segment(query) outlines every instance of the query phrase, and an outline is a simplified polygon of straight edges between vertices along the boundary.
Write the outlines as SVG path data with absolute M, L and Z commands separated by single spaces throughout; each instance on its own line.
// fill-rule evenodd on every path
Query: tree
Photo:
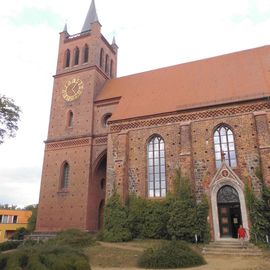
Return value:
M 115 242 L 128 241 L 132 239 L 132 237 L 131 233 L 129 229 L 127 207 L 121 202 L 120 197 L 115 188 L 114 187 L 112 194 L 112 195 L 108 200 L 105 206 L 104 230 L 103 233 L 103 240 L 110 242 Z
M 16 133 L 18 129 L 18 122 L 20 118 L 20 112 L 21 112 L 20 108 L 16 105 L 15 106 L 14 100 L 5 96 L 0 94 L 0 143 L 1 145 L 4 141 L 4 137 L 15 137 Z
M 15 205 L 4 204 L 0 204 L 0 209 L 13 210 L 17 209 L 17 206 Z
M 29 232 L 33 232 L 35 229 L 36 225 L 37 213 L 38 209 L 38 205 L 30 205 L 25 207 L 25 210 L 31 210 L 32 212 L 32 214 L 28 220 L 27 229 Z
M 195 222 L 196 224 L 196 202 L 195 197 L 192 191 L 189 179 L 181 174 L 180 169 L 176 170 L 176 175 L 174 181 L 174 193 L 172 199 L 172 203 L 169 210 L 169 219 L 167 225 L 168 232 L 172 239 L 178 239 L 190 241 L 194 240 L 194 236 L 196 231 Z

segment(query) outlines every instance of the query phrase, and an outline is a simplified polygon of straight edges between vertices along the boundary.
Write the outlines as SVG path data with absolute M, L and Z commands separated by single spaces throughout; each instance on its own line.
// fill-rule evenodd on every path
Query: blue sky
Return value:
M 47 134 L 53 78 L 56 67 L 59 34 L 67 21 L 69 33 L 74 34 L 80 31 L 90 4 L 91 0 L 66 1 L 62 0 L 13 0 L 2 3 L 0 13 L 0 26 L 1 32 L 0 55 L 1 63 L 0 67 L 1 81 L 0 93 L 13 98 L 22 110 L 21 121 L 16 139 L 8 139 L 0 148 L 0 203 L 16 204 L 22 206 L 38 202 L 40 182 L 43 158 L 44 144 Z M 270 0 L 229 0 L 225 1 L 211 0 L 146 0 L 95 0 L 99 19 L 102 25 L 102 33 L 110 42 L 114 36 L 119 47 L 118 62 L 118 77 L 130 74 L 232 52 L 270 44 Z

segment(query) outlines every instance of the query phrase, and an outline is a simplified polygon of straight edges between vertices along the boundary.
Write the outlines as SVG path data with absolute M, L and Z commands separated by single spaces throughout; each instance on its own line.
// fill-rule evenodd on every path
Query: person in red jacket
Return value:
M 246 231 L 241 224 L 240 227 L 238 229 L 238 239 L 240 240 L 242 248 L 244 247 L 244 242 L 246 235 Z

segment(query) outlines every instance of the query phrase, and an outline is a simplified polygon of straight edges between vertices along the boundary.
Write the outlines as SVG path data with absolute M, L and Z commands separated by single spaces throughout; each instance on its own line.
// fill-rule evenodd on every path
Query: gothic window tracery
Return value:
M 152 137 L 147 146 L 148 174 L 148 196 L 151 197 L 165 197 L 166 195 L 166 188 L 165 165 L 165 160 L 164 141 L 159 135 Z
M 224 204 L 231 203 L 239 203 L 239 196 L 236 190 L 232 187 L 228 185 L 224 186 L 218 191 L 217 196 L 217 201 L 220 205 L 220 203 Z
M 232 131 L 228 126 L 224 125 L 221 125 L 215 130 L 214 135 L 214 147 L 215 155 L 216 167 L 220 169 L 223 159 L 226 163 L 226 164 L 232 167 L 236 167 L 237 164 L 236 159 L 235 145 L 234 140 L 234 136 Z

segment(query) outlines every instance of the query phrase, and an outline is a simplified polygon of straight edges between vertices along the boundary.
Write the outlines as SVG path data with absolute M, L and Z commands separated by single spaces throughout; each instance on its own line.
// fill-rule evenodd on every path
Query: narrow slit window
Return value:
M 105 73 L 109 73 L 109 62 L 108 64 L 109 60 L 109 56 L 107 55 L 106 54 L 105 63 Z
M 70 65 L 70 51 L 68 48 L 65 53 L 65 67 L 69 67 Z
M 87 63 L 88 62 L 89 54 L 89 48 L 87 44 L 85 44 L 84 51 L 84 63 Z
M 113 78 L 113 60 L 111 60 L 110 63 L 110 77 Z
M 104 52 L 103 48 L 101 48 L 100 53 L 100 67 L 102 68 L 103 67 L 104 57 Z
M 67 125 L 70 129 L 73 125 L 73 119 L 74 115 L 72 111 L 69 111 L 68 114 Z
M 66 162 L 65 161 L 62 167 L 62 171 L 61 184 L 61 188 L 64 189 L 68 187 L 69 181 L 69 175 L 70 167 L 68 163 Z
M 78 47 L 76 47 L 75 50 L 75 56 L 74 61 L 74 65 L 78 65 L 79 63 L 79 56 L 80 52 Z

